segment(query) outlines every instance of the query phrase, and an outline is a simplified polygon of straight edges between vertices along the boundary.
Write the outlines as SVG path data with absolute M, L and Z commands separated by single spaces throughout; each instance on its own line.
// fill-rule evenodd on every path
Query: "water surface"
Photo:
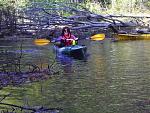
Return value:
M 79 44 L 83 44 L 87 46 L 87 52 L 88 54 L 86 60 L 81 60 L 66 58 L 57 57 L 53 52 L 53 43 L 45 46 L 40 46 L 34 45 L 33 40 L 26 40 L 22 42 L 9 42 L 1 41 L 0 47 L 1 53 L 1 62 L 3 58 L 4 60 L 3 54 L 6 50 L 11 52 L 11 57 L 13 55 L 17 56 L 20 55 L 20 47 L 22 47 L 22 62 L 28 62 L 33 63 L 37 65 L 42 68 L 47 68 L 47 65 L 51 63 L 56 60 L 54 67 L 54 69 L 59 71 L 60 73 L 56 75 L 51 76 L 49 79 L 31 83 L 27 83 L 18 87 L 10 86 L 4 88 L 0 90 L 1 98 L 5 95 L 10 93 L 11 95 L 3 100 L 2 102 L 12 104 L 23 106 L 28 106 L 33 107 L 44 106 L 48 108 L 61 108 L 63 109 L 62 113 L 149 113 L 150 111 L 150 58 L 150 41 L 139 40 L 137 41 L 131 41 L 113 42 L 107 38 L 104 42 L 84 40 L 79 42 Z M 3 106 L 0 107 L 3 109 Z

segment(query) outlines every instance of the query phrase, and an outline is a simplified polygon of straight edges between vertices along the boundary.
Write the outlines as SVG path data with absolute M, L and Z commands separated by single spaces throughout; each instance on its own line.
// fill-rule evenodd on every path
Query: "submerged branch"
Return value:
M 4 103 L 0 102 L 1 105 L 5 105 L 17 108 L 20 108 L 22 110 L 27 110 L 35 112 L 48 111 L 54 111 L 59 110 L 57 111 L 62 111 L 64 109 L 58 108 L 45 108 L 43 107 L 37 108 L 25 107 L 12 104 Z
M 4 95 L 4 96 L 1 100 L 0 98 L 0 102 L 1 102 L 6 98 L 12 94 L 10 93 L 6 95 Z

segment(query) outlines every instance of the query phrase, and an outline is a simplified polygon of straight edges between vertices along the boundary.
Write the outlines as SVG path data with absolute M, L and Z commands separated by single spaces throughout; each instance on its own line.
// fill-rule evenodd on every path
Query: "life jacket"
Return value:
M 69 46 L 73 44 L 73 41 L 71 40 L 65 40 L 68 39 L 73 39 L 73 37 L 69 34 L 70 35 L 66 35 L 62 36 L 63 41 L 64 39 L 65 46 Z

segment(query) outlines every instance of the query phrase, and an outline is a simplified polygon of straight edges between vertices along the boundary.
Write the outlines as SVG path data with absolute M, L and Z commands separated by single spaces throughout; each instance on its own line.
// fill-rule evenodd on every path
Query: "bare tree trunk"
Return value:
M 1 24 L 2 20 L 2 9 L 0 9 L 0 34 L 1 32 L 1 28 L 2 22 Z
M 116 0 L 111 0 L 112 9 L 115 9 L 116 4 Z

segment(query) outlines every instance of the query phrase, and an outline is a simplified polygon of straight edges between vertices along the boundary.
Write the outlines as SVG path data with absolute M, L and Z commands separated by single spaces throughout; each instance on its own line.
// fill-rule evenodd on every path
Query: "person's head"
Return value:
M 70 34 L 71 36 L 71 32 L 69 27 L 64 27 L 62 30 L 62 35 L 61 33 L 62 36 L 67 35 L 69 36 Z

